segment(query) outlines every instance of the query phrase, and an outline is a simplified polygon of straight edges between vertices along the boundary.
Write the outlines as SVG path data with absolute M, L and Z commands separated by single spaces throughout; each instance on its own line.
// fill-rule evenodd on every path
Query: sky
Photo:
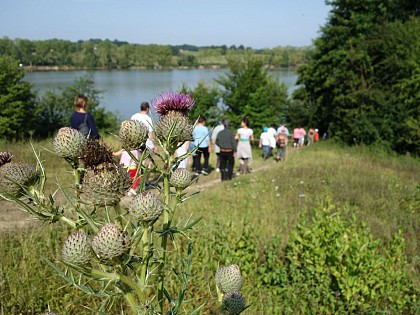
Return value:
M 280 46 L 292 46 L 299 47 L 311 45 L 313 40 L 318 36 L 320 27 L 325 25 L 330 7 L 325 4 L 325 0 L 0 0 L 0 37 L 16 38 L 33 40 L 60 39 L 73 41 L 94 39 L 127 41 L 132 44 L 150 44 L 173 45 L 189 44 L 198 46 L 225 45 L 229 47 L 242 45 L 256 49 L 269 48 Z

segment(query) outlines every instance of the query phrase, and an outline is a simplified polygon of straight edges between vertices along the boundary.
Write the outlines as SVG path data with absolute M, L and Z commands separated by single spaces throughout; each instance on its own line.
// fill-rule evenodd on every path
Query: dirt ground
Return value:
M 18 229 L 27 229 L 42 225 L 41 222 L 34 218 L 29 214 L 23 211 L 20 206 L 12 202 L 8 202 L 0 199 L 0 233 L 5 233 Z M 187 189 L 196 191 L 200 191 L 218 184 L 221 180 L 220 177 L 220 173 L 213 171 L 207 176 L 200 175 L 195 183 Z M 257 165 L 256 162 L 252 171 L 255 172 L 267 169 L 271 163 L 276 163 L 272 160 L 265 163 Z M 121 201 L 121 205 L 127 208 L 133 197 L 124 196 Z

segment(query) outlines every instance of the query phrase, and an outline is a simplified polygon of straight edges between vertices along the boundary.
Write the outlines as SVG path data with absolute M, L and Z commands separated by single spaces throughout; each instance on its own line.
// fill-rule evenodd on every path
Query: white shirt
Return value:
M 214 145 L 215 153 L 219 153 L 220 152 L 220 148 L 215 144 L 217 136 L 218 133 L 222 130 L 224 130 L 224 126 L 225 125 L 221 124 L 215 127 L 214 128 L 212 134 L 211 139 Z
M 269 142 L 270 140 L 270 147 L 275 148 L 276 144 L 275 135 L 276 137 L 276 131 L 273 127 L 269 127 L 267 133 L 268 133 L 270 137 Z
M 263 146 L 270 146 L 271 144 L 271 140 L 270 142 L 271 135 L 267 132 L 262 132 L 260 138 L 262 147 Z
M 153 142 L 150 138 L 150 133 L 153 132 L 153 122 L 151 118 L 151 117 L 146 114 L 141 113 L 137 113 L 133 115 L 132 114 L 131 120 L 134 120 L 140 122 L 146 126 L 148 128 L 149 132 L 149 137 L 146 142 L 146 146 L 150 149 L 152 150 L 155 147 Z

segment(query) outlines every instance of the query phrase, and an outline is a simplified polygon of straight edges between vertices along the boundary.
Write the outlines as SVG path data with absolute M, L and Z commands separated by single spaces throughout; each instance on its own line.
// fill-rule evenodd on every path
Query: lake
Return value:
M 61 71 L 39 72 L 28 72 L 25 76 L 25 80 L 33 84 L 35 90 L 42 92 L 48 89 L 55 90 L 73 85 L 75 78 L 83 76 L 87 73 L 91 73 L 95 82 L 95 88 L 102 91 L 101 106 L 110 111 L 118 113 L 121 118 L 126 119 L 130 118 L 132 114 L 139 111 L 139 104 L 143 101 L 147 101 L 151 102 L 156 96 L 165 91 L 170 90 L 176 91 L 180 89 L 183 84 L 191 88 L 195 88 L 199 81 L 204 81 L 209 87 L 213 85 L 215 79 L 223 75 L 229 70 L 223 69 L 190 69 L 186 70 L 176 69 L 170 70 L 127 70 L 95 71 Z M 273 77 L 286 84 L 289 90 L 289 94 L 296 88 L 295 84 L 297 77 L 296 71 L 290 70 L 278 70 L 269 72 Z

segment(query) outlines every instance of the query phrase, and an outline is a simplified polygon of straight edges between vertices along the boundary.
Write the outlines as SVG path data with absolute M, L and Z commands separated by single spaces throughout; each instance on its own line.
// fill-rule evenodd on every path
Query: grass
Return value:
M 263 257 L 262 251 L 274 239 L 280 249 L 284 245 L 300 214 L 327 201 L 339 206 L 348 206 L 358 219 L 365 222 L 375 237 L 387 244 L 397 230 L 402 229 L 406 243 L 407 269 L 416 287 L 420 289 L 420 252 L 418 243 L 420 232 L 419 216 L 420 208 L 420 160 L 404 156 L 395 156 L 364 147 L 343 147 L 327 142 L 297 150 L 289 149 L 287 161 L 277 163 L 272 159 L 263 162 L 258 151 L 254 151 L 253 173 L 245 176 L 239 176 L 228 182 L 220 182 L 220 174 L 213 171 L 208 177 L 201 176 L 191 189 L 204 189 L 198 196 L 181 205 L 177 218 L 203 218 L 196 229 L 189 233 L 194 242 L 194 252 L 193 279 L 189 293 L 191 304 L 198 305 L 203 302 L 208 302 L 202 313 L 207 314 L 215 307 L 215 292 L 213 274 L 219 264 L 239 263 L 244 274 L 244 294 L 252 304 L 249 314 L 277 314 L 270 293 L 261 288 L 256 288 L 256 268 Z M 51 226 L 36 226 L 31 229 L 9 229 L 1 235 L 0 250 L 3 254 L 0 272 L 0 314 L 34 314 L 45 311 L 48 304 L 61 314 L 82 314 L 86 311 L 75 302 L 73 306 L 65 308 L 62 300 L 70 301 L 81 295 L 71 288 L 61 288 L 64 284 L 54 272 L 39 259 L 43 255 L 49 258 L 59 257 L 61 244 L 67 233 L 61 225 Z M 68 183 L 71 177 L 65 163 L 44 150 L 42 154 L 50 179 L 47 183 L 50 190 L 57 189 L 57 182 Z M 31 161 L 32 157 L 28 144 L 2 144 L 2 151 L 11 151 L 17 160 Z M 19 213 L 7 203 L 0 201 L 0 221 L 4 217 L 3 212 Z M 43 147 L 50 148 L 50 142 L 34 143 L 37 151 Z M 117 151 L 116 142 L 111 138 L 105 140 Z M 211 154 L 210 164 L 215 166 L 215 155 Z M 90 299 L 90 306 L 95 306 L 96 300 Z

